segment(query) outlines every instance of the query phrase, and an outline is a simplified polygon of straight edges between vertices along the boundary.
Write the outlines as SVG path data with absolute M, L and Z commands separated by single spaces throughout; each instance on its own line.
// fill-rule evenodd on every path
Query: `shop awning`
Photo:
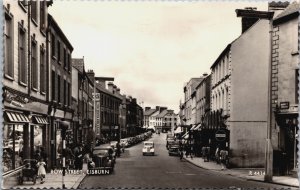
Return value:
M 199 124 L 193 129 L 195 130 L 199 130 L 201 126 L 201 124 Z
M 174 130 L 174 134 L 182 133 L 183 132 L 181 127 L 177 127 L 175 131 Z
M 184 139 L 188 139 L 189 138 L 189 134 L 187 134 L 184 138 Z
M 5 112 L 5 113 L 9 121 L 9 122 L 18 123 L 29 123 L 29 119 L 28 118 L 25 114 L 21 113 L 6 111 Z
M 33 117 L 35 121 L 35 123 L 40 124 L 48 124 L 47 119 L 45 117 L 41 116 L 33 116 Z
M 183 138 L 188 135 L 187 131 L 182 137 Z
M 193 125 L 191 129 L 189 130 L 194 130 L 194 128 L 198 125 Z

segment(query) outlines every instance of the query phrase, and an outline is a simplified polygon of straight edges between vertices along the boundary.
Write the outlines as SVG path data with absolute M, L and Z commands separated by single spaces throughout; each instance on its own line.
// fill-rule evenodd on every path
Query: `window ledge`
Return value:
M 19 81 L 19 84 L 22 86 L 27 87 L 27 84 L 21 81 Z
M 32 90 L 36 92 L 38 92 L 38 89 L 34 87 L 32 87 Z
M 31 18 L 32 23 L 37 27 L 38 25 L 35 19 L 33 18 Z
M 291 54 L 292 56 L 299 55 L 299 51 L 293 51 Z
M 26 14 L 27 12 L 27 8 L 22 4 L 23 3 L 19 1 L 18 3 L 19 5 Z M 28 3 L 28 2 L 27 1 L 27 3 Z
M 43 91 L 39 92 L 43 95 L 47 94 Z
M 5 74 L 4 77 L 9 80 L 12 81 L 14 81 L 14 78 L 11 76 L 7 74 Z
M 46 37 L 46 33 L 41 27 L 40 31 L 43 36 Z

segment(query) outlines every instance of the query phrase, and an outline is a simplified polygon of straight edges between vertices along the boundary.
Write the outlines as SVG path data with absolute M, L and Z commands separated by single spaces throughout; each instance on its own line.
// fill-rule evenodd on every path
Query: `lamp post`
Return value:
M 65 162 L 66 160 L 65 161 L 66 153 L 66 132 L 68 128 L 69 123 L 63 120 L 60 123 L 61 130 L 62 142 L 62 156 L 63 154 L 62 161 L 62 165 L 63 169 L 62 176 L 62 189 L 66 189 L 64 181 L 64 179 L 66 168 Z
M 268 85 L 267 110 L 268 115 L 267 118 L 267 137 L 266 141 L 265 158 L 265 173 L 264 180 L 268 182 L 270 182 L 272 181 L 273 171 L 273 152 L 271 140 L 272 132 L 272 103 L 271 105 L 272 98 L 272 94 L 271 90 L 272 86 L 272 45 L 273 25 L 273 20 L 271 17 L 269 24 L 269 32 L 270 46 L 269 55 L 268 78 Z

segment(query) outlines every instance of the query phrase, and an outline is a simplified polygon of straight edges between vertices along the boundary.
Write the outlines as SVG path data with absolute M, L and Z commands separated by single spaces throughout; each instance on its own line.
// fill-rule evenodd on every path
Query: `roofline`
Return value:
M 210 68 L 211 69 L 213 69 L 225 54 L 229 51 L 231 47 L 231 43 L 227 45 L 227 46 L 218 57 Z
M 273 20 L 273 25 L 278 25 L 280 24 L 288 21 L 298 17 L 299 15 L 299 11 L 295 11 L 295 12 L 289 14 L 278 18 Z
M 70 48 L 71 52 L 75 49 L 73 47 L 61 29 L 58 24 L 55 20 L 52 15 L 48 13 L 48 17 L 49 21 L 48 26 L 49 28 L 50 25 L 54 27 L 54 29 L 56 29 L 60 37 L 64 38 L 63 39 Z

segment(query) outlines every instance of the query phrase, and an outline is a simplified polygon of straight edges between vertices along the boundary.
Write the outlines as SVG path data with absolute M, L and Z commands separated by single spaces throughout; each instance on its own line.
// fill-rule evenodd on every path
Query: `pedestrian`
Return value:
M 228 163 L 228 151 L 224 150 L 221 150 L 220 153 L 220 157 L 222 166 L 222 170 L 226 169 L 226 167 Z
M 121 151 L 121 147 L 118 141 L 116 145 L 117 151 L 118 152 L 116 152 L 118 157 L 120 157 Z
M 82 169 L 83 161 L 83 155 L 81 146 L 77 145 L 74 150 L 75 160 L 74 165 L 75 163 L 75 169 L 80 170 Z
M 38 170 L 38 174 L 37 174 L 40 179 L 41 177 L 41 182 L 39 183 L 43 184 L 45 182 L 44 179 L 46 175 L 46 172 L 45 168 L 46 164 L 43 159 L 44 158 L 40 158 L 39 162 L 37 164 Z
M 204 152 L 205 150 L 205 159 L 206 157 L 205 161 L 208 162 L 209 162 L 209 151 L 208 147 L 205 147 Z

